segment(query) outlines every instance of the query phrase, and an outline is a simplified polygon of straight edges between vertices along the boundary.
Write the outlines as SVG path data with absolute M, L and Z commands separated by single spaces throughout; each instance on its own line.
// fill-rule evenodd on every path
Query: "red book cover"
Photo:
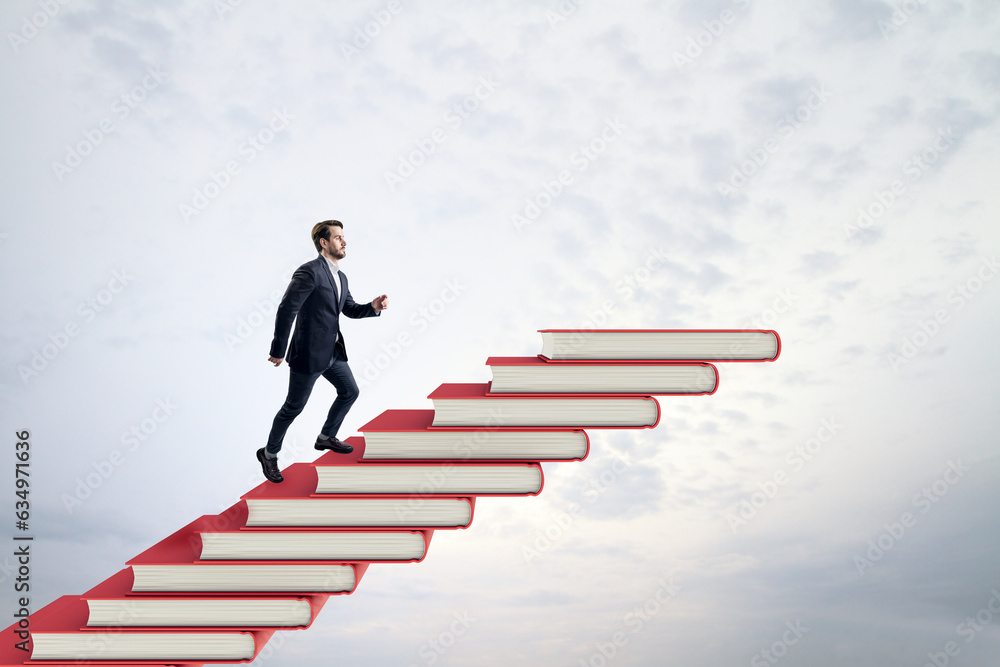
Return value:
M 274 499 L 278 500 L 291 499 L 327 500 L 342 498 L 360 498 L 355 496 L 336 494 L 316 494 L 317 475 L 314 463 L 295 463 L 282 471 L 284 481 L 279 484 L 265 482 L 241 497 L 245 503 L 257 499 Z M 469 521 L 463 525 L 453 526 L 426 526 L 406 524 L 397 527 L 406 530 L 435 530 L 465 528 L 471 525 L 475 508 L 475 496 L 435 496 L 435 498 L 447 499 L 451 498 L 469 504 Z M 405 496 L 397 494 L 365 495 L 364 498 L 383 499 L 398 499 L 402 497 L 418 500 L 423 497 L 413 493 Z M 253 531 L 280 531 L 288 528 L 273 526 L 253 526 L 248 524 L 242 530 Z M 293 527 L 297 531 L 325 531 L 334 528 L 329 526 L 313 526 L 297 525 Z M 377 530 L 386 528 L 378 526 L 351 526 L 341 527 L 353 530 L 371 529 Z
M 590 441 L 586 431 L 581 428 L 559 427 L 486 426 L 482 427 L 456 426 L 433 426 L 434 410 L 422 409 L 388 409 L 358 429 L 361 433 L 374 432 L 429 432 L 468 433 L 472 439 L 477 433 L 502 432 L 540 432 L 563 431 L 577 433 L 585 439 L 585 450 L 583 456 L 557 459 L 547 458 L 515 459 L 511 458 L 499 459 L 476 458 L 475 461 L 514 461 L 519 460 L 542 461 L 581 461 L 587 458 L 590 448 Z M 381 457 L 377 459 L 367 458 L 362 454 L 362 460 L 371 461 L 375 460 L 398 461 L 415 460 L 411 458 L 404 459 Z M 459 457 L 450 459 L 418 459 L 426 461 L 435 460 L 472 461 L 472 459 Z
M 741 359 L 729 358 L 722 356 L 714 358 L 696 359 L 679 359 L 673 361 L 691 361 L 722 362 L 730 363 L 737 362 L 753 362 L 774 361 L 780 356 L 781 348 L 781 338 L 775 330 L 725 329 L 601 329 L 597 330 L 591 329 L 540 329 L 538 333 L 577 333 L 582 334 L 611 332 L 628 333 L 670 333 L 674 332 L 683 333 L 761 333 L 773 335 L 776 349 L 773 357 L 761 359 Z M 574 363 L 579 360 L 562 360 L 550 359 L 542 355 L 538 355 L 550 363 Z M 620 360 L 593 360 L 616 362 Z
M 533 357 L 503 357 L 499 356 L 489 357 L 485 364 L 489 366 L 555 366 L 559 367 L 574 366 L 697 366 L 710 369 L 715 378 L 715 382 L 711 391 L 691 392 L 649 392 L 650 395 L 712 395 L 718 390 L 718 370 L 712 363 L 700 361 L 660 360 L 612 360 L 608 359 L 594 360 L 551 360 L 539 354 Z M 491 396 L 499 396 L 508 395 L 513 392 L 491 393 Z M 609 393 L 606 395 L 619 395 L 616 393 Z M 596 395 L 589 393 L 585 395 Z
M 199 518 L 128 561 L 127 565 L 193 565 L 213 567 L 223 565 L 260 565 L 261 561 L 235 560 L 200 560 L 202 544 L 199 533 L 217 530 L 225 530 L 242 527 L 246 520 L 234 521 L 232 516 L 227 517 L 223 515 L 207 515 Z M 193 591 L 189 593 L 141 591 L 135 594 L 147 596 L 261 596 L 282 595 L 282 592 L 256 591 L 246 593 L 235 591 L 216 592 L 210 591 Z M 353 593 L 367 569 L 368 561 L 337 561 L 336 563 L 352 568 L 354 575 L 354 584 L 348 591 L 309 591 L 308 593 L 318 595 L 340 595 Z M 330 565 L 331 561 L 286 560 L 266 562 L 275 565 Z M 241 501 L 232 507 L 240 507 L 244 517 L 246 512 L 245 501 Z M 304 591 L 294 591 L 301 595 Z
M 80 596 L 63 596 L 31 615 L 31 638 L 29 642 L 30 650 L 34 653 L 35 636 L 41 633 L 60 633 L 81 635 L 174 633 L 176 632 L 206 634 L 246 634 L 253 638 L 254 644 L 253 659 L 257 656 L 276 629 L 256 630 L 228 629 L 222 630 L 205 628 L 178 630 L 166 628 L 88 628 L 86 624 L 89 616 L 89 608 L 84 598 Z M 177 662 L 168 658 L 152 660 L 116 660 L 98 659 L 72 660 L 71 664 L 158 665 L 164 664 L 193 666 L 205 664 L 227 664 L 234 660 L 200 660 L 195 663 L 185 661 Z M 30 664 L 66 665 L 67 659 L 49 660 L 33 659 Z M 251 659 L 238 662 L 250 662 Z
M 658 401 L 650 395 L 640 394 L 602 394 L 568 393 L 493 393 L 489 391 L 490 383 L 444 383 L 427 396 L 432 400 L 481 400 L 508 401 L 528 399 L 554 400 L 559 399 L 570 399 L 584 403 L 590 401 L 619 400 L 637 400 L 652 401 L 655 417 L 651 424 L 635 425 L 587 425 L 531 426 L 532 429 L 549 428 L 561 429 L 572 428 L 611 428 L 620 429 L 655 428 L 660 418 L 660 407 Z
M 449 461 L 436 462 L 432 461 L 408 460 L 387 462 L 367 460 L 363 460 L 364 452 L 364 440 L 360 437 L 351 437 L 345 441 L 355 448 L 351 454 L 340 454 L 328 452 L 310 464 L 317 468 L 327 466 L 356 466 L 365 468 L 411 466 L 430 468 L 446 473 L 459 467 L 482 466 L 505 467 L 525 467 L 537 470 L 539 482 L 537 490 L 532 492 L 502 493 L 452 493 L 446 492 L 436 493 L 432 482 L 427 491 L 416 493 L 320 493 L 317 489 L 316 494 L 321 497 L 351 497 L 362 498 L 391 497 L 410 498 L 416 501 L 426 497 L 449 497 L 534 496 L 540 494 L 544 486 L 544 477 L 540 463 L 534 462 L 515 462 L 463 461 L 459 462 Z

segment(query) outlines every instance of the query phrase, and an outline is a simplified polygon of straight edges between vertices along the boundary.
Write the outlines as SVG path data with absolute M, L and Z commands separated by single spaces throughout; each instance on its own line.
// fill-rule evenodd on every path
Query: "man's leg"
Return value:
M 338 359 L 332 362 L 331 367 L 322 373 L 323 377 L 333 384 L 337 391 L 337 397 L 329 411 L 327 419 L 321 430 L 321 435 L 326 436 L 331 439 L 335 439 L 342 423 L 353 404 L 359 396 L 359 389 L 347 361 Z
M 265 450 L 265 455 L 269 458 L 276 458 L 281 448 L 286 431 L 294 419 L 301 413 L 305 406 L 319 373 L 298 373 L 289 371 L 289 387 L 286 399 L 274 419 Z

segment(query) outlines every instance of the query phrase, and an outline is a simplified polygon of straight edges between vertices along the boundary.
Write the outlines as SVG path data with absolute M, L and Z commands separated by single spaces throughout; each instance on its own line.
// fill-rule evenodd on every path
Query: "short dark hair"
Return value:
M 327 220 L 314 225 L 312 232 L 312 239 L 317 252 L 322 252 L 322 248 L 320 243 L 320 239 L 330 240 L 330 228 L 334 226 L 339 227 L 343 230 L 343 224 L 337 220 Z

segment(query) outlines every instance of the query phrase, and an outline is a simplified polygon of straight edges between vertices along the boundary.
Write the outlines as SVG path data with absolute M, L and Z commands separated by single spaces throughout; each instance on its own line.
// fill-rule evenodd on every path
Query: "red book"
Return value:
M 654 428 L 658 422 L 660 414 L 658 401 L 648 395 L 568 393 L 506 394 L 490 393 L 490 383 L 453 383 L 441 385 L 428 396 L 434 403 L 434 426 L 508 426 L 574 428 L 598 427 L 603 428 Z
M 493 377 L 490 393 L 579 393 L 661 395 L 710 395 L 716 391 L 718 384 L 718 371 L 712 364 L 706 363 L 653 360 L 580 360 L 552 362 L 539 355 L 534 357 L 489 357 L 486 363 L 491 367 Z
M 321 531 L 292 529 L 273 531 L 203 531 L 199 533 L 202 541 L 200 560 L 269 562 L 306 561 L 322 561 L 347 562 L 355 561 L 380 562 L 420 562 L 425 558 L 433 530 L 408 530 L 380 528 L 361 529 L 329 529 Z
M 408 409 L 404 410 L 387 410 L 359 429 L 364 435 L 363 460 L 441 460 L 460 461 L 509 460 L 532 461 L 576 461 L 585 459 L 589 451 L 589 437 L 583 429 L 559 428 L 504 427 L 493 426 L 476 428 L 462 427 L 438 427 L 433 425 L 435 410 Z
M 526 496 L 539 494 L 544 486 L 541 466 L 536 462 L 453 462 L 395 461 L 391 462 L 362 460 L 366 445 L 362 438 L 354 437 L 345 441 L 354 446 L 355 451 L 349 455 L 327 453 L 312 464 L 316 468 L 317 478 L 316 493 L 329 497 L 374 497 L 395 496 L 407 499 L 409 508 L 419 507 L 426 499 L 444 496 Z
M 541 329 L 543 342 L 541 356 L 551 361 L 560 362 L 576 360 L 663 360 L 686 361 L 753 362 L 776 360 L 780 353 L 781 343 L 777 332 L 769 330 L 725 329 L 614 329 L 588 330 L 562 329 Z
M 336 496 L 315 493 L 318 481 L 315 464 L 296 463 L 283 470 L 284 481 L 279 484 L 265 482 L 243 496 L 249 511 L 245 530 L 276 531 L 291 527 L 298 529 L 322 531 L 331 528 L 352 528 L 377 530 L 382 528 L 431 529 L 466 528 L 471 524 L 475 505 L 475 497 L 447 496 L 423 499 L 413 493 L 406 496 L 382 494 L 362 497 L 352 496 Z

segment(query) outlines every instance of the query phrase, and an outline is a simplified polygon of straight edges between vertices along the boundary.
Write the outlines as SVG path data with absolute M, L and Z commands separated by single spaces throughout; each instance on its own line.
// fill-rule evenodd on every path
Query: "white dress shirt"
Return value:
M 325 255 L 322 255 L 326 261 L 329 269 L 330 269 L 333 281 L 336 300 L 339 304 L 340 296 L 340 290 L 339 267 L 330 258 Z M 339 331 L 335 340 L 339 340 Z

